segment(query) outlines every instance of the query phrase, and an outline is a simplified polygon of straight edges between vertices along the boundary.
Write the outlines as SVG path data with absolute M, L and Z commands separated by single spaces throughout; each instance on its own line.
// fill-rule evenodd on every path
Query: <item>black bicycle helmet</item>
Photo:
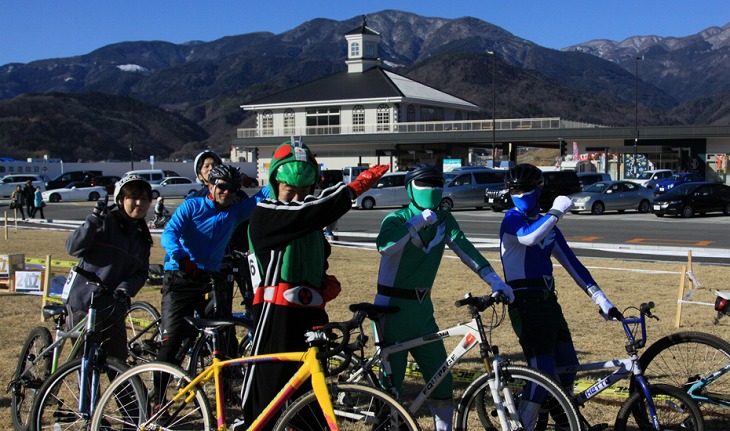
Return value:
M 443 173 L 437 169 L 434 165 L 428 164 L 418 164 L 413 166 L 405 175 L 405 185 L 407 188 L 409 184 L 414 181 L 423 181 L 438 187 L 443 187 L 444 181 Z
M 220 179 L 226 181 L 227 183 L 234 184 L 240 188 L 242 184 L 242 176 L 240 172 L 236 167 L 228 165 L 217 165 L 209 174 L 208 180 L 210 184 L 215 184 L 216 180 Z
M 194 161 L 194 170 L 196 181 L 200 182 L 198 176 L 202 167 L 203 162 L 208 158 L 213 157 L 216 161 L 217 165 L 222 165 L 222 160 L 219 154 L 211 150 L 205 150 L 197 155 Z
M 543 175 L 541 170 L 532 164 L 518 164 L 510 169 L 505 177 L 505 186 L 511 191 L 515 191 L 528 192 L 543 185 Z

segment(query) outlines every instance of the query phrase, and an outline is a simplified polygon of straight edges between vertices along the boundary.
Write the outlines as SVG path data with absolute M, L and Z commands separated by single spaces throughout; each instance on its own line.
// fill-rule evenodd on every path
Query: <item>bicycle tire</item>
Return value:
M 39 353 L 52 344 L 52 337 L 50 331 L 44 327 L 35 327 L 29 334 L 24 343 L 13 378 L 8 387 L 11 393 L 11 416 L 13 425 L 16 431 L 25 431 L 29 429 L 29 421 L 31 409 L 36 393 L 51 373 L 53 359 L 52 354 L 48 354 L 34 363 L 38 358 Z
M 420 430 L 418 424 L 405 407 L 391 396 L 381 390 L 365 385 L 342 383 L 327 383 L 340 430 L 346 431 L 367 429 L 372 431 L 387 430 Z M 301 431 L 329 429 L 320 411 L 318 402 L 312 390 L 297 399 L 284 411 L 274 427 L 274 431 L 282 431 L 294 429 Z
M 664 430 L 705 431 L 705 426 L 703 416 L 698 404 L 685 392 L 681 389 L 673 386 L 663 384 L 649 385 L 655 405 L 660 426 Z M 630 395 L 620 408 L 614 426 L 614 431 L 652 430 L 653 426 L 649 419 L 646 401 L 643 392 L 639 391 Z
M 139 362 L 147 362 L 155 359 L 161 343 L 160 320 L 160 315 L 157 309 L 152 305 L 143 301 L 135 301 L 131 305 L 125 317 L 125 324 L 127 335 L 129 353 L 128 364 L 133 365 Z
M 539 426 L 545 426 L 549 429 L 555 428 L 556 422 L 572 431 L 580 431 L 580 419 L 573 400 L 556 382 L 543 372 L 532 368 L 516 365 L 504 366 L 502 372 L 507 379 L 507 383 L 512 389 L 517 406 L 520 400 L 520 389 L 528 382 L 539 385 L 545 390 L 548 397 L 544 404 L 552 406 L 543 419 L 549 422 L 541 422 Z M 489 387 L 490 380 L 494 377 L 493 373 L 481 375 L 466 389 L 457 406 L 454 424 L 454 430 L 458 431 L 475 430 L 501 430 L 502 428 L 499 422 Z
M 160 398 L 155 393 L 154 382 L 155 378 L 166 380 L 166 386 L 160 389 L 160 394 L 165 394 L 161 399 L 166 399 L 192 380 L 182 368 L 168 363 L 158 362 L 147 362 L 128 369 L 127 371 L 118 376 L 101 396 L 91 419 L 91 430 L 108 430 L 137 429 L 143 426 L 147 429 L 186 430 L 216 430 L 215 424 L 212 419 L 211 409 L 203 391 L 198 387 L 192 395 L 176 403 L 165 406 L 164 412 L 153 419 Z M 133 390 L 135 386 L 141 386 L 144 393 L 132 407 L 141 413 L 139 417 L 132 420 L 127 416 L 120 414 L 119 403 L 116 397 L 117 393 Z
M 82 417 L 78 411 L 78 403 L 82 357 L 68 362 L 62 366 L 53 374 L 47 380 L 38 392 L 33 405 L 30 423 L 33 430 L 42 431 L 58 429 L 57 425 L 61 426 L 61 429 L 73 429 L 86 430 L 88 423 L 88 418 Z M 110 384 L 108 371 L 119 375 L 128 369 L 126 365 L 114 358 L 108 358 L 100 375 L 101 386 L 98 393 L 99 396 Z M 136 396 L 145 396 L 137 391 Z
M 730 343 L 721 338 L 707 333 L 692 331 L 686 331 L 669 335 L 657 340 L 644 351 L 639 360 L 643 373 L 651 383 L 663 383 L 682 388 L 688 388 L 687 384 L 709 375 L 727 365 L 730 361 Z M 726 404 L 730 399 L 730 373 L 725 373 L 715 381 L 702 388 L 701 395 L 710 399 L 723 400 Z M 727 418 L 727 408 L 710 402 L 699 402 L 707 425 L 717 424 L 717 428 L 724 429 Z M 632 378 L 631 387 L 632 394 L 635 390 L 636 384 Z

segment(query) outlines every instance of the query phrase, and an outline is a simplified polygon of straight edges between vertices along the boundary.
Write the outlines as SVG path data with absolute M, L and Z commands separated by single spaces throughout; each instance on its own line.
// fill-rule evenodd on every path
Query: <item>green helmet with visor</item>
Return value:
M 291 139 L 293 140 L 282 143 L 276 150 L 272 158 L 270 166 L 269 185 L 273 196 L 278 196 L 278 183 L 284 183 L 289 185 L 298 187 L 311 186 L 310 193 L 314 191 L 317 179 L 319 176 L 319 165 L 308 147 L 299 140 Z

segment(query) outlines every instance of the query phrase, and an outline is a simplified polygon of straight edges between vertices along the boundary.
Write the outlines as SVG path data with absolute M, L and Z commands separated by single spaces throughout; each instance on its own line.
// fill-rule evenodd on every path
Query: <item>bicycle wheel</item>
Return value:
M 386 430 L 420 430 L 419 426 L 405 408 L 395 399 L 381 390 L 359 384 L 329 383 L 328 388 L 340 430 L 367 430 L 371 431 Z M 329 429 L 320 411 L 319 404 L 313 391 L 310 391 L 293 402 L 284 412 L 275 425 L 274 430 L 281 431 L 295 429 L 300 431 Z
M 541 410 L 540 420 L 537 429 L 564 429 L 574 431 L 580 431 L 580 420 L 573 401 L 556 382 L 539 370 L 521 366 L 505 366 L 502 371 L 506 383 L 511 389 L 515 404 L 519 405 L 522 389 L 528 383 L 540 386 L 546 393 L 546 399 Z M 489 386 L 494 373 L 481 375 L 467 388 L 457 406 L 454 427 L 456 431 L 473 430 L 502 430 L 497 414 L 497 410 Z
M 52 353 L 39 357 L 40 353 L 52 343 L 52 337 L 49 330 L 44 327 L 36 327 L 29 334 L 21 351 L 15 373 L 8 387 L 11 392 L 11 415 L 14 428 L 19 431 L 26 431 L 29 427 L 29 418 L 31 409 L 36 392 L 51 373 L 52 365 Z
M 643 373 L 651 383 L 663 383 L 678 387 L 687 389 L 688 385 L 708 376 L 730 363 L 730 343 L 716 336 L 702 332 L 688 331 L 669 335 L 658 340 L 646 349 L 639 360 Z M 709 401 L 700 403 L 708 428 L 725 428 L 725 423 L 730 402 L 730 373 L 726 373 L 704 387 L 698 394 Z M 631 381 L 632 394 L 635 390 L 635 381 Z M 726 407 L 718 406 L 719 402 L 724 402 Z
M 38 431 L 63 429 L 68 430 L 86 430 L 88 423 L 88 418 L 83 417 L 79 411 L 79 396 L 81 384 L 81 369 L 82 358 L 78 358 L 63 365 L 47 380 L 38 392 L 31 413 L 31 428 Z M 109 385 L 110 381 L 120 374 L 127 370 L 126 365 L 113 358 L 107 358 L 106 362 L 102 367 L 99 376 L 99 387 L 95 389 L 98 397 Z M 136 396 L 144 396 L 144 393 L 137 393 Z
M 160 324 L 159 320 L 160 316 L 156 308 L 147 302 L 138 301 L 132 303 L 125 319 L 129 352 L 129 357 L 128 362 L 133 365 L 139 362 L 147 362 L 155 359 L 161 343 Z
M 107 431 L 145 428 L 146 429 L 161 429 L 173 431 L 182 430 L 210 430 L 216 428 L 211 419 L 211 410 L 203 392 L 198 388 L 174 403 L 171 399 L 181 388 L 188 384 L 191 380 L 182 368 L 167 363 L 157 362 L 148 362 L 131 368 L 114 380 L 100 398 L 93 415 L 90 429 Z M 144 394 L 129 403 L 118 394 L 136 393 L 139 386 Z M 138 412 L 135 416 L 128 412 Z
M 664 384 L 650 385 L 651 396 L 656 406 L 657 418 L 662 430 L 676 430 L 701 431 L 705 429 L 703 416 L 697 404 L 687 393 L 676 387 Z M 654 430 L 643 391 L 633 393 L 621 406 L 614 425 L 614 431 Z

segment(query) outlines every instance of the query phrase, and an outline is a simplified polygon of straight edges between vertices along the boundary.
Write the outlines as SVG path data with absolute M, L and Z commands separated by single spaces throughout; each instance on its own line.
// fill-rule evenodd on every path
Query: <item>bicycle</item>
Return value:
M 704 420 L 697 404 L 689 395 L 677 387 L 664 384 L 649 384 L 647 377 L 642 372 L 643 368 L 639 360 L 638 350 L 646 345 L 646 316 L 659 320 L 651 311 L 655 303 L 641 303 L 640 308 L 630 307 L 622 313 L 616 310 L 611 317 L 621 322 L 627 341 L 625 348 L 629 357 L 556 368 L 556 375 L 578 372 L 615 369 L 615 371 L 574 396 L 575 403 L 581 406 L 618 381 L 629 377 L 634 381 L 635 389 L 621 405 L 614 424 L 614 431 L 635 430 L 659 430 L 678 429 L 699 431 L 704 430 Z M 606 424 L 593 426 L 581 415 L 582 426 L 586 429 L 602 429 Z M 639 311 L 639 317 L 624 317 L 625 312 L 632 309 Z
M 53 337 L 48 328 L 41 326 L 32 329 L 24 343 L 13 378 L 6 389 L 11 393 L 11 419 L 16 431 L 26 431 L 29 427 L 28 421 L 35 395 L 46 380 L 58 370 L 60 366 L 69 362 L 81 354 L 87 322 L 85 318 L 72 328 L 66 329 L 67 309 L 62 305 L 55 304 L 44 306 L 42 311 L 44 318 L 53 320 Z M 158 315 L 156 310 L 151 305 L 141 302 L 133 302 L 127 315 L 128 332 L 136 335 L 129 337 L 130 361 L 134 360 L 135 356 L 140 360 L 145 358 L 145 354 L 138 353 L 136 344 L 143 334 L 150 332 L 149 327 L 137 326 L 148 319 L 137 314 L 140 309 L 146 314 L 153 313 Z M 67 355 L 61 355 L 68 340 L 72 342 L 71 348 Z
M 251 364 L 269 362 L 300 362 L 300 367 L 287 384 L 247 429 L 256 431 L 269 422 L 295 391 L 310 378 L 314 389 L 287 406 L 274 426 L 275 430 L 304 429 L 359 429 L 363 426 L 373 430 L 419 430 L 418 426 L 406 409 L 385 392 L 368 386 L 327 381 L 320 360 L 340 352 L 349 341 L 350 331 L 362 323 L 363 313 L 356 313 L 349 322 L 332 323 L 306 333 L 307 351 L 260 355 L 222 361 L 217 349 L 211 365 L 192 379 L 181 368 L 165 363 L 145 363 L 132 368 L 120 376 L 103 394 L 91 422 L 91 430 L 138 429 L 154 429 L 177 430 L 187 429 L 206 430 L 217 429 L 223 431 L 239 427 L 229 428 L 223 401 L 223 369 L 230 367 L 242 367 Z M 118 406 L 126 407 L 115 395 L 129 389 L 128 385 L 141 384 L 148 388 L 155 387 L 155 382 L 166 382 L 166 389 L 137 400 L 133 408 L 139 412 L 139 417 L 132 421 L 120 414 Z M 210 335 L 217 348 L 219 330 L 231 326 L 230 322 L 188 318 L 189 322 Z M 214 381 L 216 407 L 214 424 L 204 387 L 209 381 Z M 333 346 L 330 341 L 336 330 L 341 334 L 340 342 Z
M 720 429 L 726 428 L 727 416 L 730 405 L 730 343 L 719 337 L 707 333 L 692 331 L 685 331 L 668 335 L 658 340 L 648 347 L 638 360 L 645 375 L 652 381 L 666 383 L 683 388 L 693 399 L 699 403 L 708 428 L 713 427 Z M 720 309 L 717 316 L 728 313 Z M 718 293 L 718 299 L 723 299 L 722 293 Z
M 515 365 L 500 356 L 498 347 L 491 344 L 480 313 L 501 301 L 500 295 L 474 296 L 470 294 L 455 303 L 456 307 L 467 306 L 472 320 L 419 338 L 388 345 L 381 343 L 383 330 L 379 318 L 386 314 L 400 311 L 397 307 L 376 305 L 364 303 L 351 305 L 349 310 L 364 313 L 372 320 L 376 351 L 370 359 L 350 367 L 343 381 L 360 381 L 379 382 L 372 371 L 378 366 L 383 377 L 378 384 L 396 396 L 387 355 L 451 337 L 463 337 L 441 366 L 438 373 L 428 381 L 408 407 L 410 414 L 415 415 L 431 393 L 464 355 L 478 344 L 481 358 L 487 371 L 469 385 L 458 404 L 454 424 L 454 430 L 482 429 L 523 430 L 518 413 L 519 403 L 523 395 L 521 389 L 528 383 L 543 388 L 547 395 L 544 407 L 555 421 L 571 430 L 579 430 L 579 417 L 570 397 L 549 376 L 533 368 Z M 498 326 L 501 321 L 490 327 L 489 332 Z
M 81 357 L 71 360 L 63 365 L 45 381 L 36 394 L 30 413 L 29 425 L 32 430 L 56 430 L 62 427 L 84 429 L 92 415 L 99 395 L 112 379 L 128 369 L 126 364 L 114 358 L 106 356 L 102 346 L 104 341 L 98 328 L 96 301 L 99 294 L 107 295 L 111 294 L 97 275 L 76 267 L 75 271 L 97 286 L 98 290 L 91 295 L 91 302 L 85 319 L 86 323 L 85 329 L 79 337 L 83 351 Z M 120 393 L 120 398 L 130 398 L 144 396 L 140 386 L 132 386 L 133 392 Z M 123 306 L 117 301 L 109 307 Z M 108 381 L 103 380 L 105 375 Z

